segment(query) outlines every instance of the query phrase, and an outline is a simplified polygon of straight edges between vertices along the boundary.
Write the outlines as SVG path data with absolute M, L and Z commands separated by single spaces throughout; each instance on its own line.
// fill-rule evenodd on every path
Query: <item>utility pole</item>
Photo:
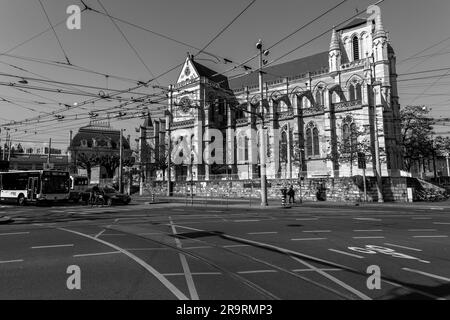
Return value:
M 256 46 L 259 51 L 259 78 L 260 102 L 260 106 L 261 124 L 259 132 L 260 138 L 260 164 L 261 186 L 261 206 L 268 206 L 267 197 L 267 190 L 266 167 L 266 155 L 265 149 L 264 118 L 264 111 L 263 98 L 264 94 L 263 81 L 263 73 L 262 69 L 264 64 L 263 55 L 267 56 L 270 52 L 267 50 L 263 50 L 262 43 L 260 39 L 256 45 Z
M 11 136 L 8 131 L 8 159 L 6 160 L 10 161 L 11 151 L 11 147 L 12 143 L 11 140 Z
M 166 127 L 168 143 L 167 158 L 167 195 L 169 198 L 172 194 L 171 186 L 172 188 L 171 181 L 171 148 L 172 150 L 171 141 L 171 126 L 173 106 L 173 85 L 169 85 L 169 109 L 166 113 Z
M 122 174 L 123 176 L 123 140 L 122 142 L 123 129 L 120 129 L 119 146 L 119 186 L 119 192 L 122 193 L 123 191 L 122 178 L 123 180 Z
M 376 167 L 377 188 L 378 200 L 378 202 L 384 202 L 382 191 L 381 162 L 380 163 L 379 143 L 378 127 L 377 112 L 377 108 L 375 104 L 374 108 L 375 112 L 374 111 L 375 123 L 375 147 Z
M 51 150 L 52 140 L 53 139 L 49 138 L 49 142 L 48 153 L 47 164 L 50 165 L 51 157 Z

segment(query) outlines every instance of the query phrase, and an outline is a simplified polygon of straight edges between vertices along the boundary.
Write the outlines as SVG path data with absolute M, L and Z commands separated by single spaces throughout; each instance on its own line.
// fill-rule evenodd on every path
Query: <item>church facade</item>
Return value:
M 327 51 L 276 65 L 270 65 L 263 68 L 263 97 L 261 97 L 257 71 L 235 78 L 228 78 L 199 63 L 191 56 L 187 57 L 176 84 L 171 88 L 166 119 L 158 119 L 158 129 L 147 137 L 154 142 L 155 137 L 161 145 L 164 138 L 161 134 L 169 129 L 172 142 L 171 154 L 174 165 L 171 173 L 172 179 L 210 180 L 232 175 L 236 179 L 257 179 L 260 174 L 260 158 L 265 157 L 267 178 L 272 179 L 305 177 L 309 178 L 344 177 L 362 175 L 361 162 L 365 162 L 365 175 L 370 176 L 401 176 L 403 164 L 402 153 L 400 145 L 400 108 L 397 87 L 396 58 L 387 33 L 384 29 L 380 15 L 372 21 L 358 18 L 341 28 L 332 31 L 330 45 Z M 264 155 L 260 154 L 260 143 L 264 144 Z M 152 157 L 161 158 L 161 154 Z

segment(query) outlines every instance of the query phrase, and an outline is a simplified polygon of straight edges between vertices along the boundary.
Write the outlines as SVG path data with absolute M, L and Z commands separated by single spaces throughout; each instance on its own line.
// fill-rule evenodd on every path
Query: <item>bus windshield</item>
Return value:
M 69 186 L 70 180 L 68 174 L 53 172 L 44 172 L 42 179 L 42 191 L 44 194 L 61 193 L 69 193 Z

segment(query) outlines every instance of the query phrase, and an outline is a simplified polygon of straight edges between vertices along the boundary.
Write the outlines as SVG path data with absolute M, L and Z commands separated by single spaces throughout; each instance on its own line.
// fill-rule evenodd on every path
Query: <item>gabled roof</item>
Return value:
M 310 72 L 314 72 L 329 67 L 328 55 L 328 51 L 327 51 L 302 58 L 264 68 L 264 82 L 272 81 L 283 78 L 298 76 Z M 253 86 L 258 85 L 259 77 L 258 72 L 253 72 L 253 73 L 240 77 L 229 80 L 230 89 L 239 89 L 248 86 Z
M 367 19 L 363 19 L 363 18 L 358 17 L 356 18 L 347 24 L 342 27 L 339 28 L 335 31 L 339 31 L 353 28 L 367 23 Z

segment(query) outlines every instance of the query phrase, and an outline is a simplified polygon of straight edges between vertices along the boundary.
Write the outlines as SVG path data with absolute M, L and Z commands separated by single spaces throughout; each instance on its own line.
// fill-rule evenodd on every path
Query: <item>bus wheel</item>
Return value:
M 20 194 L 18 198 L 17 203 L 20 206 L 24 206 L 26 201 L 26 200 L 23 194 Z

